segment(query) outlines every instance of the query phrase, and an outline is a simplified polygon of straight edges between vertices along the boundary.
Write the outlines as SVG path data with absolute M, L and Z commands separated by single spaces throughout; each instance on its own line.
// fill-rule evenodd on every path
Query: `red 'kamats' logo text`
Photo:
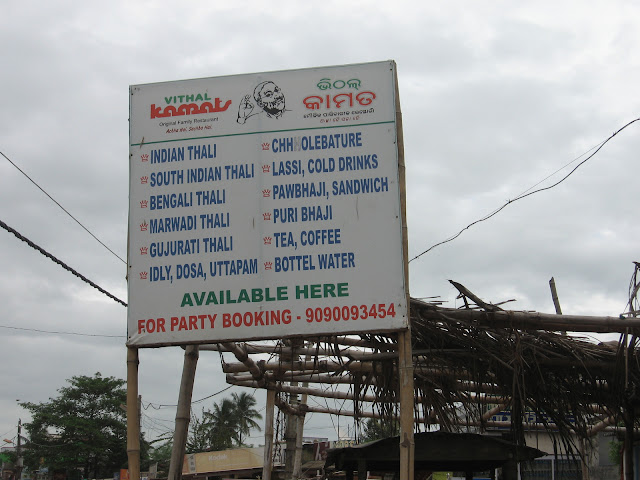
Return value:
M 150 110 L 150 119 L 200 114 L 223 112 L 227 110 L 233 101 L 228 99 L 224 102 L 219 98 L 212 99 L 207 93 L 199 94 L 180 95 L 165 97 L 166 106 L 151 104 Z

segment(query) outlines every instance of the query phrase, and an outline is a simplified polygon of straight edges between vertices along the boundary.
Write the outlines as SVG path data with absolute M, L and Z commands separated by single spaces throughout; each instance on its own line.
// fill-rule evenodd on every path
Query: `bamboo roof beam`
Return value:
M 506 404 L 504 403 L 499 403 L 494 407 L 489 410 L 482 415 L 482 416 L 483 421 L 488 421 L 488 419 L 497 414 L 501 412 L 504 408 Z
M 274 390 L 287 393 L 304 394 L 327 398 L 345 399 L 355 401 L 375 402 L 381 399 L 376 400 L 375 395 L 363 395 L 356 397 L 352 392 L 336 391 L 326 391 L 314 388 L 284 385 L 277 383 L 272 383 L 268 377 L 264 377 L 267 383 L 262 387 L 253 379 L 246 375 L 239 377 L 231 374 L 227 374 L 226 379 L 227 383 L 250 388 L 264 388 L 268 390 Z M 460 390 L 461 397 L 458 401 L 462 402 L 475 401 L 482 403 L 493 402 L 499 400 L 506 402 L 505 397 L 489 395 L 484 395 L 485 398 L 481 397 L 474 392 L 467 392 Z M 422 403 L 423 397 L 417 396 L 415 399 L 416 403 Z M 466 396 L 475 398 L 475 400 L 467 400 Z M 392 399 L 396 404 L 398 399 Z
M 366 383 L 371 386 L 377 386 L 376 376 L 370 378 L 366 375 L 360 374 L 355 375 L 348 372 L 338 375 L 297 370 L 293 371 L 278 372 L 274 371 L 264 371 L 264 377 L 269 381 L 293 381 L 315 383 L 338 384 L 351 384 L 357 380 Z M 442 377 L 449 377 L 453 380 L 473 378 L 467 373 L 444 372 L 443 370 L 418 367 L 414 369 L 420 373 L 419 381 L 424 381 L 424 377 L 428 375 Z M 230 372 L 236 380 L 245 381 L 254 379 L 252 375 L 247 374 L 247 370 Z
M 381 364 L 372 362 L 364 362 L 354 361 L 342 363 L 334 361 L 324 360 L 318 361 L 272 362 L 259 361 L 260 371 L 297 371 L 304 375 L 333 372 L 337 372 L 362 373 L 360 372 L 382 374 L 387 373 Z M 240 373 L 249 371 L 249 366 L 245 363 L 225 363 L 223 366 L 223 373 Z M 432 375 L 439 375 L 448 374 L 447 370 L 436 368 L 421 366 L 419 362 L 414 369 L 415 374 Z M 458 371 L 451 371 L 450 376 L 455 376 L 455 378 L 471 378 L 462 370 Z M 282 374 L 290 380 L 288 372 Z M 392 371 L 396 371 L 395 365 Z
M 274 372 L 265 372 L 264 376 L 267 381 L 271 382 L 276 381 L 299 382 L 330 384 L 353 384 L 355 376 L 350 375 L 340 375 L 342 376 L 325 374 L 305 374 L 302 372 L 284 372 L 283 374 L 275 375 Z M 253 381 L 253 376 L 243 372 L 227 374 L 236 381 Z M 367 381 L 368 385 L 375 386 L 376 384 L 375 377 Z M 363 381 L 365 380 L 362 376 L 359 380 Z
M 312 344 L 319 345 L 323 344 L 328 345 L 335 345 L 339 346 L 367 348 L 373 351 L 392 351 L 397 350 L 397 344 L 392 341 L 387 342 L 377 341 L 370 341 L 352 336 L 321 336 L 312 338 Z M 206 350 L 215 351 L 219 351 L 219 343 L 213 343 L 200 345 Z M 273 348 L 273 352 L 276 353 L 284 349 L 289 348 L 280 344 L 273 344 L 268 346 Z M 253 342 L 243 342 L 244 345 L 260 348 L 265 346 Z M 260 352 L 256 351 L 251 353 L 269 353 L 267 352 Z M 314 347 L 309 347 L 312 351 Z M 228 351 L 223 349 L 222 351 Z
M 604 316 L 584 316 L 547 314 L 536 312 L 502 311 L 483 311 L 467 309 L 454 309 L 440 308 L 436 309 L 426 304 L 414 301 L 417 313 L 424 319 L 431 320 L 438 320 L 444 318 L 448 320 L 470 322 L 489 327 L 509 327 L 525 330 L 565 331 L 603 333 L 623 333 L 628 329 L 640 332 L 640 318 L 624 318 Z
M 354 400 L 354 396 L 352 392 L 323 390 L 305 387 L 285 385 L 280 383 L 267 383 L 264 388 L 268 390 L 273 390 L 280 392 L 295 394 L 305 394 L 318 397 L 339 399 Z M 259 388 L 256 381 L 240 381 L 229 377 L 229 374 L 227 377 L 227 382 L 234 385 L 252 388 Z M 377 402 L 375 395 L 363 395 L 357 397 L 358 401 L 369 402 Z
M 253 377 L 258 385 L 262 388 L 265 384 L 265 382 L 262 371 L 249 356 L 244 348 L 241 346 L 231 342 L 221 344 L 236 356 L 235 357 L 246 367 Z
M 617 419 L 614 416 L 610 416 L 596 424 L 591 426 L 588 430 L 588 436 L 590 437 L 595 435 L 601 431 L 605 430 L 608 427 L 616 423 Z
M 392 352 L 384 352 L 378 353 L 354 349 L 350 347 L 346 347 L 338 350 L 333 350 L 324 348 L 302 347 L 295 347 L 295 355 L 306 355 L 330 357 L 363 358 L 362 357 L 366 358 L 370 355 L 379 355 L 381 359 L 387 359 L 399 356 Z M 293 348 L 280 345 L 259 345 L 248 343 L 237 343 L 244 348 L 247 353 L 252 354 L 279 355 L 284 355 L 291 356 L 294 352 Z M 213 344 L 202 345 L 202 350 L 216 352 L 231 352 L 223 343 L 215 343 Z
M 488 428 L 510 429 L 512 427 L 511 422 L 495 421 L 471 421 L 464 419 L 454 420 L 452 424 L 460 426 L 468 426 Z M 320 407 L 304 406 L 305 414 L 310 412 L 315 413 L 320 413 L 344 416 L 356 417 L 356 414 L 352 411 Z M 523 423 L 525 430 L 532 431 L 547 431 L 556 427 L 553 423 L 546 425 L 539 423 Z M 370 418 L 379 419 L 383 418 L 380 414 L 372 412 L 363 411 L 357 413 L 357 418 Z M 416 417 L 415 423 L 440 423 L 437 418 L 434 420 L 431 414 L 428 420 L 423 417 Z M 614 431 L 623 432 L 627 430 L 623 427 L 618 427 L 610 425 L 606 425 L 601 429 L 605 431 Z M 278 407 L 282 404 L 284 409 L 291 409 L 292 407 L 284 402 L 276 400 Z M 298 409 L 292 409 L 291 414 L 299 416 L 304 414 Z M 391 416 L 390 419 L 397 420 L 398 416 Z
M 267 371 L 298 370 L 308 371 L 309 373 L 318 372 L 338 372 L 348 370 L 352 372 L 372 372 L 383 373 L 383 369 L 382 365 L 371 362 L 360 362 L 354 361 L 341 363 L 336 361 L 320 360 L 321 361 L 267 362 L 261 362 L 261 368 Z M 236 373 L 246 371 L 248 367 L 242 363 L 229 363 L 223 365 L 223 373 Z

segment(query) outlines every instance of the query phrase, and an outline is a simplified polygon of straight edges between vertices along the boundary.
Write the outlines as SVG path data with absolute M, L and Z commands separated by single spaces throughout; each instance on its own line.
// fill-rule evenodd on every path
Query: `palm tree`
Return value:
M 238 446 L 244 446 L 243 440 L 244 441 L 248 435 L 251 429 L 257 429 L 258 431 L 262 430 L 256 420 L 262 420 L 262 415 L 253 407 L 256 405 L 256 401 L 254 397 L 244 392 L 239 394 L 233 393 L 232 396 L 232 402 L 234 405 L 234 410 L 233 414 L 236 427 L 235 437 Z
M 234 438 L 236 437 L 237 423 L 235 419 L 236 411 L 234 403 L 225 397 L 220 404 L 214 403 L 212 411 L 203 411 L 203 418 L 207 426 L 209 439 L 209 448 L 212 450 L 224 450 L 232 447 Z

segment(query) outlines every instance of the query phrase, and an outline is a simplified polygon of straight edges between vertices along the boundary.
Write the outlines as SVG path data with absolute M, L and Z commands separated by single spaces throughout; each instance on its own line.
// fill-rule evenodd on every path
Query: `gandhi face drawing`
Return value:
M 254 91 L 254 98 L 259 106 L 270 116 L 279 117 L 285 112 L 285 98 L 279 87 L 270 81 L 266 81 L 257 86 Z

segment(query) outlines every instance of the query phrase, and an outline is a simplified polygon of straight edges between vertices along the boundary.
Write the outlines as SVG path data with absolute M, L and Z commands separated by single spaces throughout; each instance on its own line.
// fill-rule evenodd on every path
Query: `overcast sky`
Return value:
M 175 2 L 112 1 L 107 3 L 37 0 L 29 2 L 5 2 L 0 20 L 2 106 L 0 116 L 0 150 L 122 259 L 126 259 L 128 196 L 128 131 L 129 85 L 184 79 L 387 60 L 397 61 L 405 141 L 410 259 L 535 186 L 544 187 L 562 179 L 589 151 L 639 115 L 640 33 L 637 27 L 640 7 L 631 1 L 445 2 L 297 1 Z M 448 279 L 458 281 L 489 302 L 517 299 L 508 308 L 553 313 L 548 281 L 554 276 L 564 314 L 616 316 L 624 311 L 640 233 L 637 219 L 640 135 L 640 121 L 626 128 L 559 186 L 511 204 L 494 217 L 467 230 L 456 240 L 438 247 L 410 263 L 410 290 L 413 297 L 439 296 L 449 307 L 460 306 Z M 29 420 L 16 401 L 44 402 L 72 376 L 97 373 L 126 379 L 126 309 L 76 278 L 4 230 L 0 230 L 0 438 L 15 439 L 18 419 Z M 126 265 L 96 241 L 8 161 L 0 157 L 0 220 L 126 302 Z M 179 347 L 140 351 L 140 392 L 144 400 L 143 427 L 151 438 L 170 429 L 175 410 L 156 407 L 176 403 L 183 357 Z M 226 387 L 217 354 L 203 352 L 198 366 L 194 399 L 202 399 Z M 314 416 L 304 434 L 337 438 L 337 420 Z M 242 390 L 236 387 L 194 406 L 210 408 L 212 401 Z M 261 409 L 264 396 L 257 392 Z

